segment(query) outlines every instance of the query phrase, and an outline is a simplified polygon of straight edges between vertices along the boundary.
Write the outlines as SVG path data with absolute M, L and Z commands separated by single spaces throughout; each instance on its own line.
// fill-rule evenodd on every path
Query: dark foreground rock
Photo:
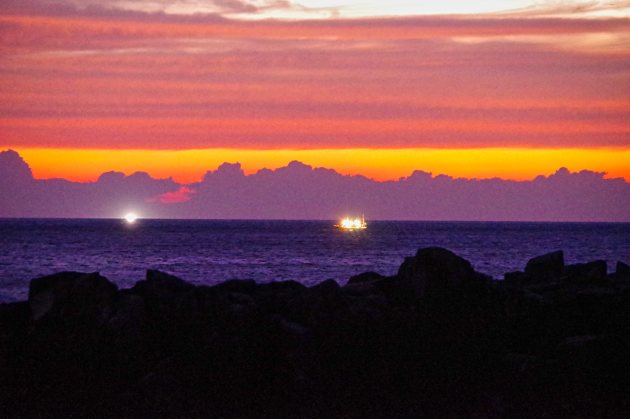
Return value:
M 507 274 L 505 281 L 496 281 L 474 270 L 468 261 L 443 248 L 426 248 L 404 261 L 397 275 L 388 277 L 372 272 L 355 276 L 342 288 L 332 279 L 309 288 L 292 281 L 262 284 L 249 280 L 228 281 L 216 286 L 194 286 L 169 274 L 152 270 L 132 288 L 121 290 L 97 273 L 66 272 L 32 280 L 28 302 L 0 305 L 0 417 L 293 417 L 302 418 L 343 417 L 625 417 L 630 411 L 630 291 L 627 265 L 620 262 L 610 275 L 603 260 L 566 266 L 561 251 L 531 259 L 524 271 Z

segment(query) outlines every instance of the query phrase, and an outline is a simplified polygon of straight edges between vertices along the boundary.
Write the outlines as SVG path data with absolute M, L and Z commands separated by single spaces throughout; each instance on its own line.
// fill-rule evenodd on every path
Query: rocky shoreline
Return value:
M 151 271 L 131 289 L 121 289 L 97 273 L 65 272 L 31 280 L 28 301 L 0 305 L 0 417 L 347 417 L 623 417 L 630 411 L 630 266 L 618 261 L 614 273 L 608 273 L 605 260 L 565 266 L 562 251 L 531 258 L 523 272 L 509 272 L 501 282 L 475 271 L 468 261 L 443 248 L 425 248 L 404 260 L 397 275 L 389 277 L 369 272 L 352 277 L 344 287 L 330 279 L 310 288 L 293 281 L 258 284 L 251 280 L 233 280 L 214 286 L 195 286 L 163 272 Z

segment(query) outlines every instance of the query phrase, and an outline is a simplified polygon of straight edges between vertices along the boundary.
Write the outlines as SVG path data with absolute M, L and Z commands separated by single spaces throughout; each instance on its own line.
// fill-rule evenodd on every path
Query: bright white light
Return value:
M 138 217 L 135 213 L 131 212 L 129 213 L 127 213 L 124 217 L 125 221 L 130 224 L 134 223 L 138 218 Z
M 356 218 L 352 219 L 353 218 L 346 217 L 340 221 L 339 226 L 340 227 L 344 229 L 350 230 L 361 229 L 365 229 L 367 225 L 364 220 L 360 218 Z
M 348 229 L 353 227 L 354 224 L 353 220 L 349 219 L 350 218 L 346 218 L 341 221 L 341 226 Z

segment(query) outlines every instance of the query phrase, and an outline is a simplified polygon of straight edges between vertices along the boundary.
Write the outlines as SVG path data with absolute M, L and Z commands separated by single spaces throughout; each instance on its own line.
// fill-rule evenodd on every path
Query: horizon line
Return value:
M 374 222 L 378 223 L 385 222 L 410 223 L 486 223 L 513 224 L 630 224 L 630 221 L 599 221 L 547 220 L 457 220 L 441 219 L 437 220 L 421 219 L 367 219 L 370 223 Z M 323 219 L 275 218 L 184 218 L 177 217 L 166 218 L 139 217 L 135 220 L 135 224 L 142 221 L 201 221 L 224 222 L 318 222 L 322 223 L 327 222 L 336 222 L 340 220 L 336 219 Z M 51 220 L 66 221 L 78 220 L 85 221 L 119 221 L 123 224 L 125 220 L 124 216 L 116 217 L 21 217 L 1 216 L 0 221 L 29 220 L 38 220 L 47 221 Z

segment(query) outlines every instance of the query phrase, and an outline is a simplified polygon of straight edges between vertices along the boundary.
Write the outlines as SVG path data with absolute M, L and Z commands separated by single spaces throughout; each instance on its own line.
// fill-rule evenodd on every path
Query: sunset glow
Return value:
M 630 43 L 630 16 L 627 2 L 535 2 L 527 0 L 428 3 L 407 1 L 284 2 L 216 1 L 153 3 L 135 1 L 107 3 L 106 7 L 87 0 L 61 0 L 54 6 L 40 0 L 8 1 L 0 5 L 0 149 L 17 149 L 29 163 L 35 177 L 93 181 L 106 171 L 141 172 L 190 184 L 225 162 L 240 162 L 245 173 L 282 166 L 293 160 L 347 174 L 358 174 L 379 180 L 398 179 L 419 170 L 456 177 L 527 179 L 565 167 L 576 171 L 587 169 L 630 180 Z
M 145 171 L 158 179 L 173 176 L 177 182 L 187 183 L 200 181 L 206 171 L 215 169 L 224 162 L 240 162 L 245 172 L 250 175 L 263 168 L 275 169 L 295 160 L 317 167 L 335 168 L 341 174 L 361 174 L 377 180 L 392 180 L 408 176 L 415 170 L 420 169 L 436 174 L 447 174 L 455 177 L 482 178 L 498 177 L 516 180 L 527 180 L 541 174 L 550 174 L 563 166 L 576 171 L 586 167 L 591 170 L 607 172 L 607 178 L 620 177 L 630 180 L 630 149 L 576 149 L 496 148 L 459 149 L 416 148 L 412 149 L 331 149 L 297 150 L 210 149 L 200 150 L 113 150 L 16 148 L 31 165 L 36 178 L 65 178 L 78 181 L 95 181 L 103 172 L 114 170 L 130 174 L 137 171 Z

